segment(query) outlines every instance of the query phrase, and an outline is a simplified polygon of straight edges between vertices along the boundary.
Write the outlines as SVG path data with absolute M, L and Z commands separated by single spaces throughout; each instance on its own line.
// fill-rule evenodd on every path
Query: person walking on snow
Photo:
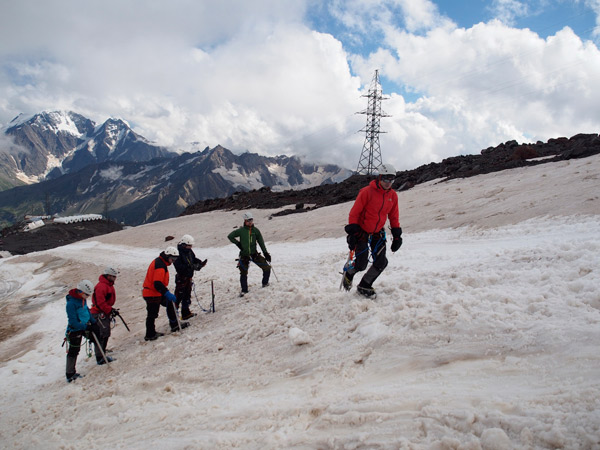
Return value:
M 92 329 L 92 324 L 96 321 L 91 315 L 86 303 L 86 299 L 93 293 L 93 285 L 91 281 L 87 280 L 83 280 L 77 284 L 77 288 L 71 289 L 66 297 L 66 311 L 68 319 L 68 324 L 66 330 L 67 353 L 66 360 L 66 378 L 69 383 L 83 376 L 76 372 L 76 362 L 80 349 L 83 336 L 87 336 Z
M 262 285 L 264 287 L 268 286 L 271 270 L 270 261 L 271 263 L 271 257 L 266 248 L 261 232 L 254 225 L 253 216 L 251 212 L 247 212 L 243 215 L 244 221 L 244 225 L 229 234 L 228 239 L 240 249 L 238 267 L 240 272 L 241 296 L 248 292 L 248 285 L 247 278 L 250 261 L 258 265 L 263 270 Z M 256 246 L 257 242 L 264 253 L 264 257 L 257 251 Z
M 395 169 L 389 164 L 382 164 L 379 168 L 379 174 L 377 179 L 371 181 L 369 185 L 361 189 L 349 214 L 349 223 L 345 227 L 349 249 L 355 251 L 355 265 L 345 272 L 343 280 L 343 286 L 345 290 L 350 291 L 355 274 L 367 268 L 369 256 L 369 246 L 373 262 L 369 270 L 365 273 L 357 287 L 357 291 L 363 296 L 370 297 L 376 294 L 372 286 L 374 282 L 386 267 L 388 263 L 386 256 L 386 234 L 384 229 L 385 223 L 389 218 L 392 235 L 391 251 L 396 252 L 402 244 L 402 231 L 399 221 L 399 214 L 397 193 L 391 188 L 396 175 Z
M 179 326 L 176 314 L 176 297 L 168 290 L 169 278 L 169 273 L 168 268 L 178 256 L 178 252 L 175 247 L 169 246 L 155 259 L 149 265 L 143 285 L 143 297 L 146 302 L 147 312 L 145 341 L 154 340 L 165 334 L 156 332 L 155 325 L 155 319 L 158 317 L 161 304 L 166 308 L 170 326 L 172 332 L 179 331 Z M 190 324 L 187 322 L 181 322 L 181 328 L 186 328 Z
M 92 306 L 90 309 L 91 314 L 98 324 L 97 329 L 97 338 L 101 347 L 99 350 L 98 343 L 94 342 L 96 360 L 98 365 L 105 364 L 105 360 L 102 354 L 106 355 L 107 345 L 111 332 L 111 321 L 114 316 L 113 309 L 116 299 L 116 294 L 114 284 L 119 273 L 116 268 L 109 266 L 104 269 L 102 276 L 100 275 L 92 296 Z M 115 359 L 107 355 L 106 361 L 111 362 Z
M 178 244 L 177 249 L 179 253 L 179 257 L 175 260 L 174 265 L 176 270 L 175 285 L 175 295 L 177 299 L 177 308 L 181 303 L 181 317 L 185 320 L 193 317 L 197 314 L 191 312 L 190 308 L 191 302 L 191 294 L 193 282 L 194 271 L 199 271 L 205 266 L 207 261 L 202 261 L 196 257 L 192 247 L 194 244 L 194 238 L 186 234 L 181 239 Z

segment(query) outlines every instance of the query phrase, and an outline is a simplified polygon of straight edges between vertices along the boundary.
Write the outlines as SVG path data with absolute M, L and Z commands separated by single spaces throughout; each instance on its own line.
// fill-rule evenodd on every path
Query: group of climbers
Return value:
M 376 294 L 372 285 L 387 265 L 385 224 L 389 220 L 392 236 L 391 252 L 397 251 L 402 244 L 402 231 L 399 221 L 398 197 L 392 186 L 397 173 L 390 164 L 382 164 L 379 169 L 379 175 L 360 191 L 350 211 L 348 223 L 345 228 L 352 264 L 347 264 L 344 270 L 342 285 L 345 290 L 351 290 L 354 276 L 367 268 L 370 255 L 372 264 L 357 286 L 357 292 L 366 297 L 374 298 Z M 147 309 L 145 341 L 152 341 L 165 334 L 156 331 L 155 322 L 161 306 L 165 306 L 171 331 L 176 332 L 190 325 L 186 320 L 196 315 L 190 310 L 194 272 L 202 269 L 208 263 L 197 258 L 193 250 L 194 238 L 186 233 L 175 247 L 170 245 L 149 264 L 143 284 L 142 294 Z M 112 362 L 114 358 L 106 355 L 112 322 L 119 311 L 114 308 L 116 297 L 114 284 L 120 271 L 110 265 L 104 271 L 95 287 L 89 280 L 83 280 L 66 295 L 68 323 L 65 338 L 68 344 L 66 374 L 68 383 L 80 377 L 75 368 L 83 336 L 93 338 L 96 360 L 99 365 Z M 262 287 L 268 286 L 271 272 L 271 258 L 259 229 L 255 227 L 253 214 L 247 211 L 243 216 L 244 224 L 227 235 L 228 239 L 239 248 L 238 268 L 240 273 L 240 297 L 248 292 L 248 271 L 251 261 L 262 269 Z M 169 269 L 172 264 L 176 268 L 175 293 L 169 291 Z M 92 308 L 88 309 L 86 299 L 92 295 Z M 181 305 L 181 321 L 176 313 Z M 257 243 L 263 253 L 257 252 Z

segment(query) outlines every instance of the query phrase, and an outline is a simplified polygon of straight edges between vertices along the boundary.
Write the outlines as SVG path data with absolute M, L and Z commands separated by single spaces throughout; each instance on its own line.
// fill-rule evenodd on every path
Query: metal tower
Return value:
M 366 136 L 357 168 L 357 174 L 363 174 L 372 175 L 382 163 L 379 138 L 380 130 L 380 121 L 381 117 L 391 117 L 381 111 L 381 101 L 388 99 L 383 97 L 382 90 L 379 80 L 378 70 L 376 70 L 369 89 L 368 94 L 361 96 L 368 98 L 368 105 L 367 109 L 356 114 L 367 114 L 367 119 L 366 126 L 361 131 L 366 133 Z

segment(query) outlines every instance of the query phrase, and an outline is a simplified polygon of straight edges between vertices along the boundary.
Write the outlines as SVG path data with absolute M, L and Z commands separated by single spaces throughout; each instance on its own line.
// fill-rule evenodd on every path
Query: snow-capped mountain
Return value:
M 99 125 L 79 114 L 69 111 L 41 112 L 32 116 L 17 116 L 4 131 L 3 146 L 9 146 L 0 152 L 0 166 L 4 169 L 0 173 L 6 186 L 34 183 L 79 170 L 88 165 L 108 161 L 146 161 L 158 157 L 167 157 L 173 155 L 165 148 L 151 143 L 133 131 L 125 121 L 111 118 Z
M 340 181 L 351 175 L 351 171 L 332 165 L 322 166 L 302 163 L 298 158 L 285 156 L 267 157 L 251 153 L 237 155 L 220 146 L 192 154 L 188 153 L 172 157 L 156 158 L 147 162 L 113 161 L 89 165 L 81 170 L 39 183 L 0 192 L 0 222 L 13 223 L 26 214 L 56 213 L 63 214 L 94 213 L 107 213 L 112 218 L 133 225 L 152 222 L 177 216 L 188 206 L 202 200 L 229 196 L 235 192 L 248 191 L 266 186 L 274 190 L 299 189 L 312 186 Z

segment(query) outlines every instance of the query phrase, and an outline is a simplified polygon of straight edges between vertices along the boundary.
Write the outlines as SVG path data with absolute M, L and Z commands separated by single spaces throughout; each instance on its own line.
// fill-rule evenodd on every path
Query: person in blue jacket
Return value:
M 69 383 L 83 376 L 76 372 L 76 363 L 81 345 L 82 337 L 92 331 L 92 325 L 95 321 L 90 312 L 86 303 L 86 299 L 94 292 L 94 286 L 90 280 L 83 280 L 77 284 L 77 288 L 71 289 L 66 297 L 66 309 L 68 320 L 68 324 L 66 330 L 66 339 L 68 346 L 66 361 L 66 378 Z

